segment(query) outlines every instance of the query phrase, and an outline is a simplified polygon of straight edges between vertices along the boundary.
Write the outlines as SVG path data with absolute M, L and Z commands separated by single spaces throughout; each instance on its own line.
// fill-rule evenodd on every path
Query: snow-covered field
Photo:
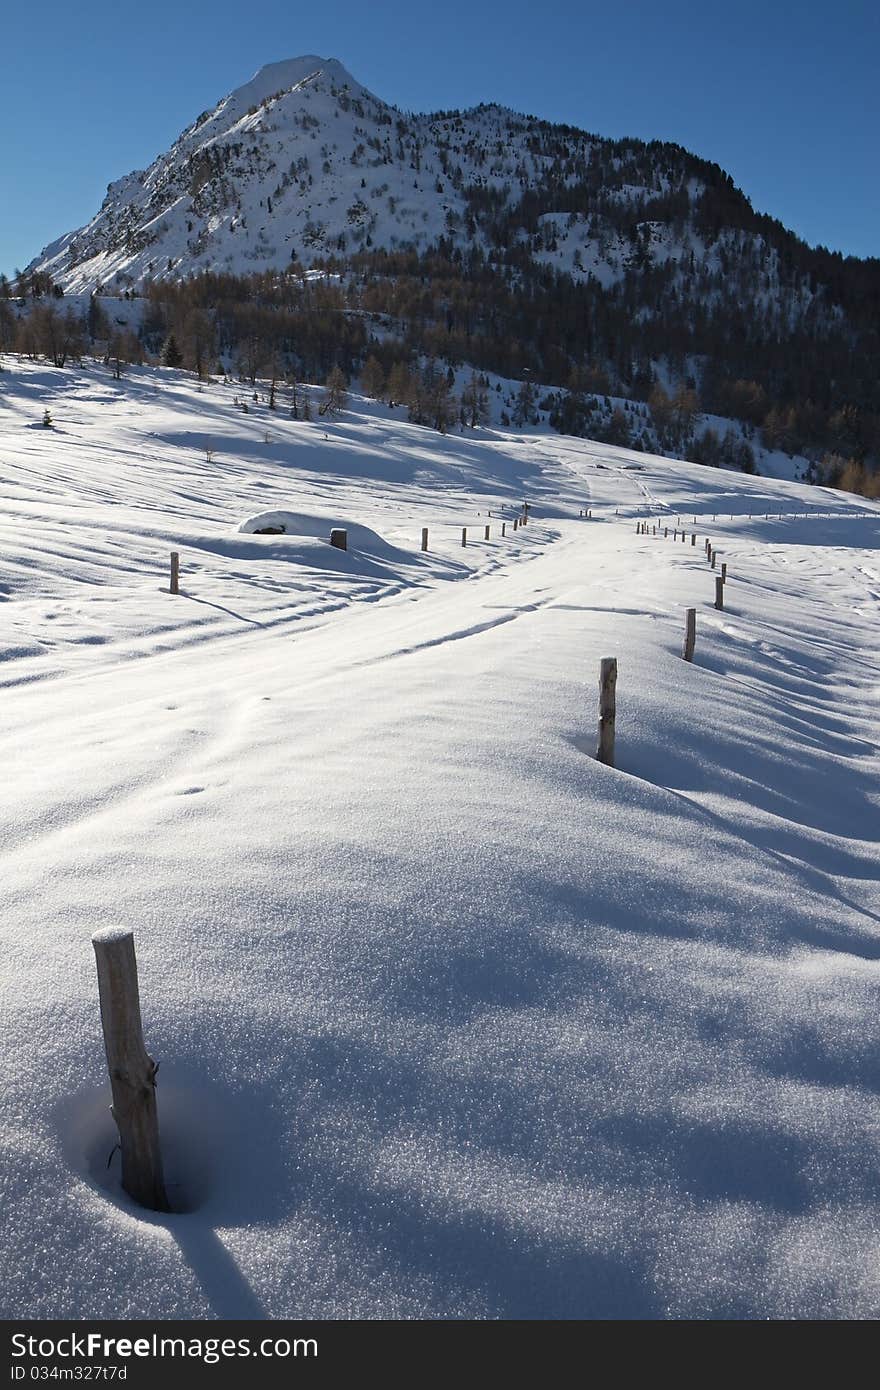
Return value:
M 2 762 L 2 1315 L 48 1317 L 876 1317 L 880 1312 L 878 1121 L 880 508 L 854 498 L 549 436 L 488 433 L 439 437 L 359 399 L 336 422 L 295 423 L 237 387 L 144 368 L 118 384 L 101 367 L 59 372 L 7 360 L 0 378 L 0 758 Z M 147 1047 L 161 1065 L 157 1100 L 175 1216 L 150 1217 L 120 1195 L 90 932 L 118 922 L 135 929 Z M 618 656 L 617 768 L 594 761 L 598 666 Z M 697 530 L 697 545 L 635 534 L 637 517 Z M 706 534 L 729 566 L 725 611 L 716 613 Z M 248 535 L 241 524 L 271 510 L 292 514 L 287 535 Z M 686 607 L 698 608 L 696 661 L 679 658 Z M 181 552 L 181 595 L 168 593 L 168 551 Z M 349 526 L 347 553 L 326 544 L 334 525 Z M 511 534 L 522 498 L 533 504 L 531 525 Z

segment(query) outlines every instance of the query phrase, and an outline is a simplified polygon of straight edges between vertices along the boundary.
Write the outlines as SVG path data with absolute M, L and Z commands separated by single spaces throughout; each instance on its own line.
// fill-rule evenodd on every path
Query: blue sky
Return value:
M 0 91 L 0 271 L 26 264 L 48 241 L 88 220 L 100 204 L 108 182 L 149 163 L 197 115 L 268 62 L 309 53 L 339 58 L 358 80 L 388 101 L 410 111 L 472 105 L 486 99 L 605 135 L 674 140 L 729 171 L 758 209 L 777 217 L 810 242 L 857 255 L 880 255 L 880 6 L 858 0 L 824 3 L 743 0 L 720 13 L 716 5 L 552 1 L 502 4 L 445 0 L 430 9 L 395 0 L 371 5 L 351 0 L 306 7 L 266 0 L 251 8 L 221 0 L 135 6 L 120 0 L 44 0 L 36 10 L 18 5 L 4 17 L 4 55 Z

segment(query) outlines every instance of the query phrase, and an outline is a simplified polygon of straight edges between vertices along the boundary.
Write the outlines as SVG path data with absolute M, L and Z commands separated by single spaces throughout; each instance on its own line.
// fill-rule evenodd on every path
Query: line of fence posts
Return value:
M 693 657 L 695 638 L 696 609 L 686 609 L 686 629 L 682 654 L 685 660 L 691 661 Z M 727 562 L 720 562 L 720 574 L 716 575 L 714 608 L 720 611 L 724 611 L 724 591 L 727 579 Z M 718 553 L 708 536 L 704 541 L 704 550 L 711 568 L 716 570 Z M 648 535 L 648 522 L 638 520 L 636 524 L 636 534 Z M 806 512 L 802 514 L 790 514 L 798 519 L 815 518 L 826 514 Z M 789 513 L 774 514 L 774 519 L 788 519 Z M 652 523 L 650 533 L 657 536 L 659 528 Z M 696 533 L 692 532 L 690 538 L 692 548 L 696 543 Z M 871 513 L 861 513 L 859 519 L 870 519 Z M 668 538 L 669 528 L 663 527 L 663 538 Z M 686 532 L 682 530 L 681 535 L 682 543 L 686 541 Z M 677 528 L 673 533 L 673 541 L 678 538 Z M 765 513 L 764 519 L 769 520 L 769 513 Z M 749 513 L 748 519 L 753 519 L 753 514 Z M 696 525 L 696 516 L 691 521 Z M 730 521 L 735 518 L 731 514 Z M 712 519 L 717 519 L 717 513 Z
M 174 595 L 179 594 L 180 558 L 179 552 L 173 551 L 170 555 L 170 567 L 169 592 Z M 347 550 L 347 530 L 340 528 L 334 528 L 330 530 L 329 543 L 335 548 Z M 513 519 L 513 530 L 516 531 L 520 525 L 525 525 L 529 504 L 524 503 L 522 517 Z M 425 553 L 428 549 L 429 528 L 423 527 L 421 531 L 420 550 Z M 461 543 L 464 548 L 467 544 L 467 527 L 463 527 Z M 484 537 L 487 542 L 490 538 L 490 527 L 487 523 L 484 528 Z M 506 522 L 502 522 L 501 536 L 506 538 Z

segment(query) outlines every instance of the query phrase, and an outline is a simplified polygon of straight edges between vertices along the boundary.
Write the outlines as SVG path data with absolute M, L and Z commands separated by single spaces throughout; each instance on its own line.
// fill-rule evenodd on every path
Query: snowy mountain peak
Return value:
M 337 59 L 306 55 L 265 65 L 248 81 L 221 99 L 212 111 L 205 111 L 180 137 L 172 149 L 178 150 L 196 143 L 201 146 L 211 139 L 227 133 L 249 115 L 277 99 L 304 87 L 325 84 L 334 90 L 341 89 L 359 93 L 364 90 Z
M 246 83 L 236 89 L 220 102 L 215 110 L 214 116 L 226 115 L 227 119 L 224 124 L 228 126 L 254 107 L 259 106 L 274 97 L 294 90 L 306 83 L 312 83 L 322 78 L 335 87 L 347 87 L 352 91 L 363 90 L 338 59 L 306 55 L 265 65 Z
M 290 90 L 319 73 L 339 86 L 347 85 L 351 88 L 360 88 L 358 84 L 338 59 L 320 57 L 313 54 L 267 64 L 261 67 L 251 80 L 234 91 L 228 99 L 247 105 L 261 101 L 277 92 Z

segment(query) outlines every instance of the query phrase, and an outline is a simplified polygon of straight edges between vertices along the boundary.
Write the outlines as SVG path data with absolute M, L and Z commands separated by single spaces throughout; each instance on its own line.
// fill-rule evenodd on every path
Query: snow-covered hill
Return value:
M 0 374 L 0 523 L 2 960 L 0 1313 L 6 1317 L 875 1317 L 879 1314 L 876 994 L 880 909 L 877 874 L 880 507 L 853 498 L 536 433 L 431 434 L 362 399 L 332 423 L 299 423 L 251 399 L 245 415 L 234 385 L 145 368 L 118 383 L 101 367 L 56 372 L 24 362 Z M 89 934 L 112 922 L 135 928 L 147 1046 L 160 1063 L 158 1103 L 174 1216 L 148 1216 L 120 1195 Z M 617 767 L 594 761 L 598 665 L 618 656 Z M 729 570 L 722 612 L 701 543 L 708 534 Z M 680 659 L 685 608 L 697 607 L 697 659 Z M 283 512 L 285 534 L 252 535 L 254 517 Z M 181 594 L 168 593 L 168 552 L 181 552 Z M 331 524 L 351 529 L 346 553 L 327 544 Z M 511 530 L 523 498 L 531 503 L 530 525 Z M 637 519 L 670 534 L 636 535 Z
M 47 246 L 30 268 L 47 271 L 68 292 L 143 286 L 145 281 L 212 271 L 245 274 L 372 247 L 424 249 L 442 239 L 492 255 L 518 253 L 583 280 L 592 278 L 606 287 L 620 282 L 627 268 L 673 265 L 712 278 L 744 258 L 763 283 L 753 287 L 764 308 L 776 301 L 781 269 L 773 249 L 731 227 L 708 246 L 689 214 L 707 188 L 697 162 L 676 147 L 659 145 L 650 153 L 638 142 L 613 142 L 490 105 L 463 112 L 416 115 L 401 112 L 367 91 L 338 61 L 312 55 L 269 65 L 195 121 L 146 171 L 136 171 L 110 184 L 104 203 L 90 223 Z M 796 320 L 816 299 L 806 278 L 786 301 L 785 316 Z M 536 196 L 539 205 L 522 218 L 521 199 Z M 706 307 L 714 293 L 706 283 Z
M 334 364 L 356 376 L 376 351 L 383 371 L 437 361 L 447 373 L 468 366 L 556 390 L 550 421 L 563 432 L 594 438 L 600 428 L 581 398 L 596 395 L 647 403 L 658 382 L 698 402 L 703 410 L 763 431 L 766 447 L 828 462 L 828 477 L 841 477 L 848 462 L 871 467 L 880 455 L 876 319 L 880 265 L 808 247 L 779 223 L 759 212 L 720 167 L 673 144 L 601 137 L 492 105 L 424 114 L 403 113 L 364 88 L 338 61 L 312 55 L 270 65 L 198 118 L 149 168 L 116 180 L 89 224 L 54 241 L 11 286 L 0 283 L 0 347 L 14 336 L 16 315 L 50 297 L 141 296 L 146 307 L 141 345 L 156 355 L 172 333 L 188 366 L 237 365 L 256 351 L 285 371 L 316 380 Z M 663 450 L 688 454 L 687 429 L 661 435 Z M 89 305 L 92 340 L 108 336 Z M 640 442 L 625 430 L 607 435 L 617 443 Z
M 111 184 L 102 208 L 90 224 L 48 246 L 37 262 L 70 291 L 93 289 L 96 283 L 142 284 L 143 280 L 207 269 L 242 274 L 269 268 L 285 268 L 296 258 L 307 264 L 316 256 L 369 243 L 390 246 L 406 241 L 424 247 L 462 218 L 466 210 L 461 193 L 443 183 L 440 148 L 445 145 L 445 123 L 405 117 L 365 90 L 337 60 L 310 56 L 269 65 L 195 121 L 147 171 L 137 171 Z M 473 145 L 470 167 L 475 172 L 490 147 L 495 151 L 481 179 L 489 187 L 498 187 L 513 171 L 512 152 L 495 150 L 510 113 L 491 110 L 469 116 L 467 138 Z

